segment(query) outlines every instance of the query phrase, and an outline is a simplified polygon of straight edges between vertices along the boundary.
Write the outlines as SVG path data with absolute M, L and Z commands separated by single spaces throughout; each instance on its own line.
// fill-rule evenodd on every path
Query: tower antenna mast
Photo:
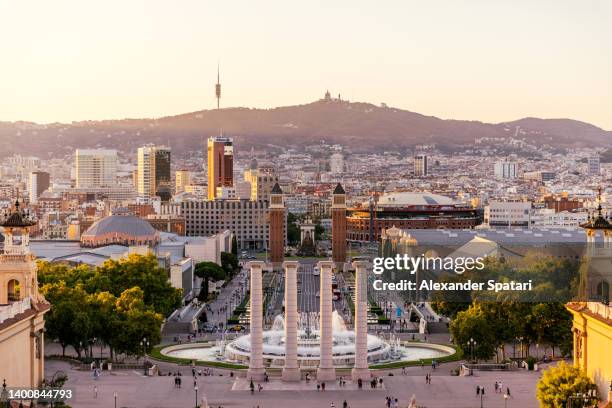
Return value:
M 220 76 L 219 65 L 218 63 L 217 78 L 217 82 L 215 86 L 215 91 L 217 102 L 217 109 L 221 108 L 220 107 L 221 87 L 220 80 Z

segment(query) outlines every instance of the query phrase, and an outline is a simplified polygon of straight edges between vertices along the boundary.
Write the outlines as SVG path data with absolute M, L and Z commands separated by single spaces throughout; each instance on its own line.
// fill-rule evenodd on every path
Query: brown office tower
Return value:
M 284 259 L 285 239 L 285 229 L 286 211 L 283 199 L 283 193 L 278 183 L 276 183 L 271 191 L 270 196 L 269 217 L 270 215 L 269 236 L 269 242 L 270 260 L 272 263 L 274 268 L 280 268 Z
M 233 187 L 233 139 L 225 137 L 209 137 L 208 142 L 208 200 L 214 200 L 217 196 L 217 187 Z
M 346 202 L 346 195 L 345 191 L 341 185 L 337 184 L 332 195 L 332 260 L 335 262 L 338 269 L 342 271 L 347 255 L 347 246 L 346 239 L 347 235 Z

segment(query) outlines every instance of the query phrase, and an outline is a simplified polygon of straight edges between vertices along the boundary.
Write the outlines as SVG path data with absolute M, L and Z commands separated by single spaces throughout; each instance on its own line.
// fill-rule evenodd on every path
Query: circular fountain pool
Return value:
M 251 349 L 250 335 L 246 334 L 229 341 L 222 340 L 206 344 L 187 344 L 167 347 L 162 350 L 162 354 L 173 357 L 202 361 L 234 363 L 248 365 Z M 388 340 L 372 335 L 368 335 L 367 343 L 368 347 L 368 361 L 372 364 L 380 364 L 389 362 L 408 361 L 443 357 L 455 353 L 451 347 L 422 343 L 402 343 L 393 336 Z M 301 367 L 318 367 L 320 354 L 318 320 L 316 313 L 302 313 L 298 321 L 298 360 Z M 335 311 L 332 318 L 333 336 L 333 353 L 334 367 L 350 367 L 354 364 L 355 350 L 355 332 L 347 329 L 341 317 Z M 271 329 L 263 332 L 263 355 L 265 364 L 270 367 L 282 367 L 284 363 L 285 348 L 284 335 L 284 322 L 282 316 L 277 316 Z

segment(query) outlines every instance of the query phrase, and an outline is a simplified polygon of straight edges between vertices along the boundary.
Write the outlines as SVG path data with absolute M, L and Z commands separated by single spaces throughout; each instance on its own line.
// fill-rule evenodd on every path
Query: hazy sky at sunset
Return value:
M 321 97 L 326 89 L 353 101 L 379 102 L 442 118 L 472 119 L 497 122 L 528 116 L 576 118 L 612 130 L 612 0 L 556 0 L 336 1 L 228 1 L 84 0 L 20 1 L 0 0 L 0 120 L 30 120 L 42 122 L 160 116 L 213 108 L 217 61 L 221 61 L 222 106 L 270 107 L 306 103 Z

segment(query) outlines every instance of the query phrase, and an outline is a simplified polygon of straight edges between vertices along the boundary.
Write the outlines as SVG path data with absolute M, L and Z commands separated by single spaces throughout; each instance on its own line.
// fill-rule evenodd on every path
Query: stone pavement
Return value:
M 538 404 L 535 397 L 535 385 L 541 373 L 524 371 L 506 372 L 480 372 L 471 377 L 458 377 L 447 375 L 448 371 L 443 364 L 434 374 L 431 385 L 425 385 L 425 373 L 430 371 L 426 368 L 411 368 L 407 375 L 384 376 L 385 391 L 373 390 L 366 387 L 362 390 L 346 389 L 329 389 L 324 392 L 316 392 L 316 382 L 310 381 L 313 386 L 310 390 L 269 390 L 265 384 L 263 391 L 252 394 L 245 390 L 232 390 L 236 379 L 229 377 L 227 372 L 216 370 L 214 376 L 196 378 L 199 400 L 204 392 L 210 407 L 251 407 L 269 408 L 284 407 L 299 408 L 330 407 L 331 401 L 339 408 L 345 399 L 351 408 L 369 408 L 384 407 L 384 399 L 387 395 L 399 399 L 400 407 L 406 407 L 414 394 L 419 406 L 429 408 L 443 407 L 472 408 L 480 407 L 480 399 L 476 397 L 475 390 L 476 385 L 485 386 L 486 392 L 482 406 L 500 408 L 505 407 L 503 395 L 493 393 L 494 381 L 500 381 L 511 390 L 512 396 L 507 402 L 507 408 L 536 408 Z M 46 370 L 49 376 L 58 369 L 66 371 L 69 377 L 66 387 L 75 389 L 75 397 L 69 404 L 75 408 L 106 408 L 114 406 L 113 392 L 117 392 L 117 408 L 194 408 L 196 399 L 192 375 L 182 375 L 182 388 L 175 388 L 173 376 L 144 377 L 140 371 L 104 372 L 99 380 L 94 380 L 90 372 L 73 370 L 67 363 L 52 360 L 47 362 Z M 94 399 L 94 385 L 99 391 Z
M 318 382 L 315 380 L 295 382 L 284 382 L 278 379 L 273 379 L 267 382 L 254 382 L 256 389 L 259 383 L 263 387 L 263 391 L 316 391 L 316 389 Z M 338 391 L 345 391 L 350 390 L 357 391 L 358 389 L 357 383 L 353 383 L 352 381 L 346 381 L 346 384 L 341 387 L 336 380 L 335 382 L 325 382 L 325 392 Z M 250 380 L 246 378 L 236 378 L 232 386 L 232 391 L 250 391 Z M 374 390 L 385 391 L 386 388 L 383 380 L 383 385 Z M 367 381 L 363 383 L 363 388 L 367 388 L 370 389 L 370 385 Z

